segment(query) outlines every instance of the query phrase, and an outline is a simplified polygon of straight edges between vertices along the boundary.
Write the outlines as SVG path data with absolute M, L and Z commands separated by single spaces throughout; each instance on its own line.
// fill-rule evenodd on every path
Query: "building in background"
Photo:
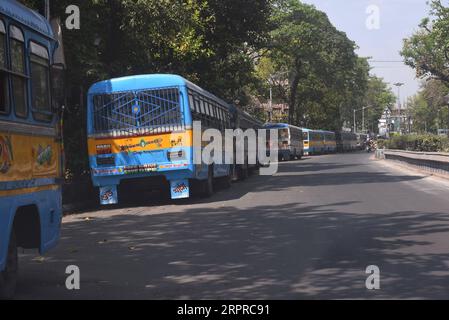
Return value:
M 289 108 L 288 104 L 273 104 L 271 108 L 269 103 L 263 103 L 261 105 L 264 111 L 267 115 L 267 119 L 271 122 L 277 122 L 281 123 L 288 122 Z

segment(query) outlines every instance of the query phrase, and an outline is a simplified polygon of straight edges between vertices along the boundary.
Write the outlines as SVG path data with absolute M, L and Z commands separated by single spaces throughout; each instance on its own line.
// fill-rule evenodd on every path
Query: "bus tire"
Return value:
M 11 233 L 11 238 L 9 243 L 7 261 L 5 270 L 0 273 L 0 299 L 12 299 L 14 295 L 17 283 L 18 273 L 18 253 L 16 239 L 14 231 Z

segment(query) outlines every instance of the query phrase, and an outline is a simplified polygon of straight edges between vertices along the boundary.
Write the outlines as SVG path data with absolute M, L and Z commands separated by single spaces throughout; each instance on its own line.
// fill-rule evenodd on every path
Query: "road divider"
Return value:
M 376 150 L 375 157 L 380 160 L 389 160 L 398 162 L 426 171 L 430 172 L 434 174 L 440 174 L 445 175 L 449 177 L 449 153 L 435 152 L 421 152 L 398 150 L 384 149 Z

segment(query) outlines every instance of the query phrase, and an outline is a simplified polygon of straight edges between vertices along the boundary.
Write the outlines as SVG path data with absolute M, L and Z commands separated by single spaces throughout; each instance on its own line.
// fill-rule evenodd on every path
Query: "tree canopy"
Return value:
M 449 8 L 443 4 L 442 0 L 432 0 L 430 3 L 430 16 L 423 19 L 417 32 L 410 37 L 404 40 L 403 48 L 401 53 L 405 60 L 405 63 L 415 69 L 418 77 L 425 78 L 431 78 L 438 79 L 449 84 Z

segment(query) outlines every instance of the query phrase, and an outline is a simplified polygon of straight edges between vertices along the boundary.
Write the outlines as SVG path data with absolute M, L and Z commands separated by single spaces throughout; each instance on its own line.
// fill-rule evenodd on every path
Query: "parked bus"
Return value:
M 323 131 L 324 141 L 324 152 L 327 153 L 334 153 L 337 151 L 336 138 L 335 132 L 327 131 Z
M 145 183 L 151 184 L 152 180 L 160 184 L 161 179 L 169 184 L 172 199 L 189 198 L 192 185 L 204 195 L 209 197 L 213 192 L 213 179 L 222 178 L 229 184 L 231 177 L 231 166 L 227 164 L 194 164 L 193 131 L 193 121 L 201 121 L 202 129 L 213 128 L 223 131 L 231 127 L 230 107 L 227 103 L 178 75 L 154 74 L 125 77 L 98 82 L 91 87 L 88 93 L 88 148 L 92 179 L 94 186 L 99 187 L 100 201 L 103 205 L 118 203 L 118 186 L 123 182 L 132 182 L 146 178 Z
M 312 130 L 310 129 L 302 128 L 303 133 L 304 145 L 304 150 L 305 154 L 309 155 L 320 154 L 325 153 L 326 148 L 324 131 L 318 130 Z
M 0 5 L 0 298 L 11 298 L 14 293 L 17 280 L 18 266 L 18 247 L 29 249 L 38 249 L 41 254 L 55 246 L 59 238 L 62 213 L 60 178 L 62 177 L 62 149 L 60 123 L 56 106 L 60 95 L 52 95 L 51 86 L 51 78 L 57 74 L 50 71 L 54 65 L 54 56 L 57 44 L 50 25 L 42 16 L 13 0 L 1 0 Z M 53 82 L 59 85 L 63 82 L 59 78 Z
M 233 129 L 240 129 L 244 132 L 249 129 L 253 129 L 257 135 L 259 129 L 263 128 L 263 123 L 246 112 L 233 105 L 230 106 L 231 118 L 231 125 Z M 258 148 L 257 150 L 258 143 L 256 143 L 256 148 L 254 148 L 256 162 L 252 163 L 248 160 L 249 156 L 248 147 L 247 141 L 245 141 L 244 150 L 244 164 L 234 164 L 232 169 L 233 173 L 234 180 L 241 179 L 246 179 L 251 171 L 256 169 L 259 165 L 258 156 Z M 236 142 L 234 139 L 234 162 L 237 158 L 236 151 Z
M 287 160 L 301 159 L 303 157 L 304 153 L 303 132 L 302 129 L 295 126 L 283 123 L 268 123 L 263 127 L 268 130 L 274 129 L 278 129 L 278 157 L 280 161 Z
M 356 134 L 351 132 L 336 132 L 337 147 L 337 151 L 340 152 L 349 152 L 353 151 L 357 149 L 357 143 L 358 139 Z

